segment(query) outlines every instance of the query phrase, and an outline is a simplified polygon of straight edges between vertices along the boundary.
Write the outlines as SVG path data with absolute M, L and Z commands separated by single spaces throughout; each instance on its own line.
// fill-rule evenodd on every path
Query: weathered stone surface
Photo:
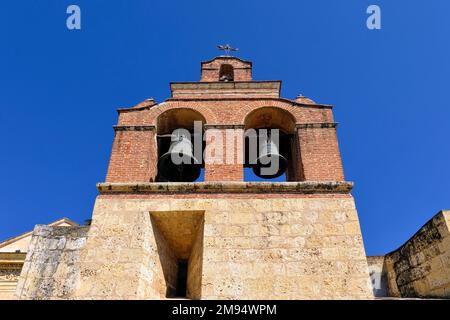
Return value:
M 21 299 L 65 299 L 70 297 L 77 287 L 80 277 L 79 260 L 80 250 L 84 245 L 87 234 L 88 228 L 84 227 L 53 226 L 37 225 L 34 229 L 30 245 L 20 276 L 15 292 L 17 297 Z
M 190 252 L 187 284 L 189 297 L 199 299 L 331 299 L 348 298 L 363 299 L 372 297 L 368 270 L 355 207 L 350 196 L 334 197 L 327 195 L 311 197 L 299 195 L 286 198 L 282 196 L 260 199 L 208 195 L 186 198 L 144 194 L 137 196 L 117 195 L 99 196 L 96 202 L 89 236 L 80 256 L 80 280 L 78 289 L 72 293 L 71 298 L 130 299 L 163 299 L 174 286 L 174 280 L 170 278 L 176 268 L 175 260 Z M 187 247 L 180 246 L 172 237 L 169 230 L 179 230 L 168 219 L 190 210 L 203 212 L 202 232 L 194 229 L 188 233 L 195 235 L 195 241 L 190 240 L 184 243 L 193 243 Z M 151 223 L 153 213 L 158 220 Z M 180 232 L 179 237 L 187 237 L 186 233 Z M 181 224 L 189 222 L 183 218 Z
M 450 298 L 450 267 L 448 263 L 450 252 L 450 211 L 441 211 L 421 228 L 417 233 L 402 246 L 396 250 L 386 255 L 382 260 L 382 269 L 378 260 L 374 263 L 374 257 L 369 257 L 369 268 L 372 270 L 376 268 L 386 282 L 382 284 L 383 294 L 386 296 L 414 298 L 418 297 L 423 298 Z M 377 296 L 382 294 L 377 293 Z
M 98 183 L 97 188 L 101 194 L 128 193 L 165 193 L 169 192 L 178 193 L 215 193 L 219 192 L 224 193 L 273 193 L 286 192 L 303 194 L 338 193 L 348 194 L 353 187 L 353 182 L 335 181 L 328 181 L 317 182 L 313 181 L 291 182 L 243 182 L 212 182 L 178 183 L 172 182 L 146 183 L 142 182 L 136 183 Z M 277 202 L 271 201 L 271 204 L 275 206 L 274 210 L 276 210 Z M 279 202 L 287 201 L 279 198 Z

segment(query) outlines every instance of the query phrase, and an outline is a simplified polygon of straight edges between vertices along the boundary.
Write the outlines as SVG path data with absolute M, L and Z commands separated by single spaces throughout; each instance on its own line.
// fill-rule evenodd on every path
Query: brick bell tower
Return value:
M 198 299 L 283 299 L 372 298 L 365 253 L 357 214 L 351 193 L 352 183 L 345 182 L 331 106 L 317 103 L 300 95 L 294 100 L 280 97 L 281 81 L 260 81 L 252 79 L 252 62 L 229 56 L 220 56 L 201 63 L 201 79 L 197 82 L 171 82 L 171 98 L 161 103 L 148 99 L 131 108 L 120 108 L 106 181 L 97 185 L 99 191 L 86 244 L 80 256 L 80 278 L 73 298 L 128 299 L 161 299 L 175 297 Z M 244 182 L 244 169 L 256 167 L 248 163 L 246 131 L 262 129 L 279 129 L 280 135 L 279 152 L 283 157 L 286 182 Z M 198 161 L 183 167 L 172 166 L 163 155 L 174 152 L 172 134 L 178 128 L 194 134 L 186 141 L 188 148 L 200 134 L 200 160 L 193 150 L 191 156 Z M 223 156 L 234 161 L 217 161 L 221 150 Z M 199 172 L 203 172 L 204 181 L 197 181 Z M 241 154 L 244 161 L 236 161 Z

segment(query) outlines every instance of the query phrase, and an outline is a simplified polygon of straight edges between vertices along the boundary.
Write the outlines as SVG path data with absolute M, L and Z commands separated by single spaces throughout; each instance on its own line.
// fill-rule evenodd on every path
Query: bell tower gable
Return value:
M 208 61 L 206 61 L 201 63 L 201 82 L 223 82 L 252 81 L 252 62 L 248 61 L 245 61 L 235 57 L 225 56 L 220 56 Z

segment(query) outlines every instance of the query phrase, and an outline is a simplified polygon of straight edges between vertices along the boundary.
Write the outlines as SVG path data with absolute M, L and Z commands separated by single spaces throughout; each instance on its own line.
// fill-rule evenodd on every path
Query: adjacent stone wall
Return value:
M 16 289 L 16 296 L 21 299 L 68 299 L 77 287 L 79 279 L 79 261 L 80 249 L 84 246 L 86 239 L 88 227 L 73 227 L 63 226 L 59 227 L 42 225 L 37 225 L 34 230 L 27 254 Z
M 397 297 L 450 298 L 450 234 L 449 230 L 450 222 L 450 211 L 442 211 L 427 223 L 409 240 L 401 247 L 385 256 L 384 267 L 388 279 L 389 295 Z

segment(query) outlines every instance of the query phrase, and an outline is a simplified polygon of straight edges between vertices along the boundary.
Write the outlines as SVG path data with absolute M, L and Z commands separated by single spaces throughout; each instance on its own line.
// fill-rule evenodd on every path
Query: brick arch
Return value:
M 265 106 L 254 108 L 244 116 L 242 123 L 245 125 L 245 129 L 254 128 L 276 128 L 284 130 L 287 133 L 294 133 L 295 130 L 296 118 L 292 113 L 285 108 L 269 105 L 270 106 Z
M 158 134 L 170 134 L 173 130 L 181 128 L 188 129 L 193 129 L 193 125 L 194 121 L 201 121 L 205 126 L 206 122 L 205 117 L 198 110 L 191 108 L 171 108 L 159 114 L 156 118 L 156 128 Z
M 289 101 L 280 99 L 275 99 L 269 102 L 264 100 L 253 101 L 245 106 L 246 113 L 240 121 L 244 121 L 246 116 L 253 111 L 260 108 L 270 107 L 277 108 L 284 110 L 290 113 L 294 118 L 296 123 L 308 122 L 311 120 L 314 122 L 319 122 L 323 119 L 327 118 L 329 110 L 325 108 L 317 108 L 309 106 L 301 106 Z
M 199 114 L 204 121 L 205 124 L 215 124 L 217 120 L 216 114 L 211 110 L 209 108 L 196 105 L 197 106 L 190 106 L 184 102 L 173 101 L 159 105 L 153 108 L 152 109 L 152 113 L 151 117 L 152 119 L 153 125 L 157 126 L 159 117 L 163 114 L 170 111 L 175 110 L 180 110 L 184 109 L 193 111 Z

